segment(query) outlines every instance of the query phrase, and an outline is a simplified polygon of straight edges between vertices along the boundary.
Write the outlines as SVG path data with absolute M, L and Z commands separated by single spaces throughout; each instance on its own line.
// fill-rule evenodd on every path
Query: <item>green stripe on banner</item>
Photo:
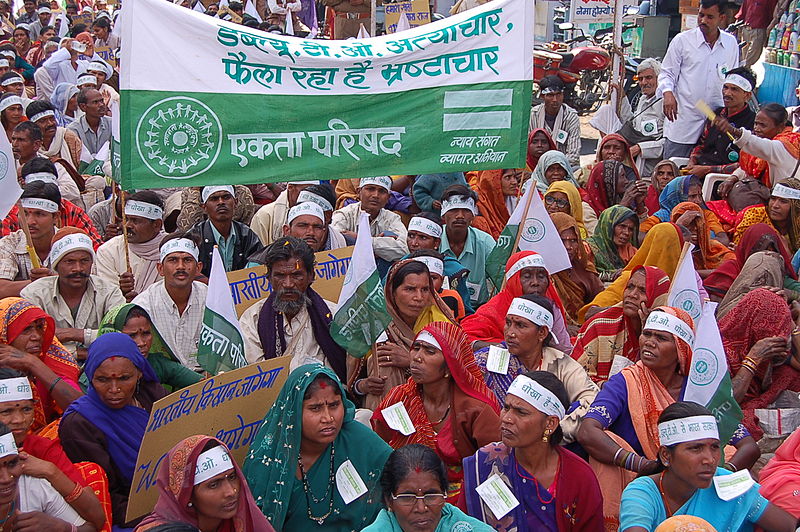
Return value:
M 130 146 L 122 160 L 122 184 L 124 189 L 275 182 L 308 179 L 331 179 L 393 174 L 409 174 L 524 167 L 532 85 L 531 80 L 426 88 L 394 93 L 313 96 L 203 93 L 122 90 L 122 146 Z

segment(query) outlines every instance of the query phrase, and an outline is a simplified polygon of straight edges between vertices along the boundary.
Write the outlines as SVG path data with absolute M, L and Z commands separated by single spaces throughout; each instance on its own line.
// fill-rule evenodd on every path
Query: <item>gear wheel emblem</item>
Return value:
M 152 172 L 160 177 L 168 179 L 188 179 L 204 173 L 213 166 L 220 152 L 222 141 L 222 128 L 218 118 L 208 106 L 196 99 L 179 96 L 165 99 L 150 106 L 143 114 L 138 122 L 135 136 L 137 148 L 141 159 Z

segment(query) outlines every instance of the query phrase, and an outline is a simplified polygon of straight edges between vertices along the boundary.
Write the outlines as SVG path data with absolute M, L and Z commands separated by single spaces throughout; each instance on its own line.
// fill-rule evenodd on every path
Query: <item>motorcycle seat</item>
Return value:
M 563 52 L 561 53 L 562 59 L 561 64 L 561 68 L 566 68 L 570 65 L 574 58 L 574 54 L 571 52 Z

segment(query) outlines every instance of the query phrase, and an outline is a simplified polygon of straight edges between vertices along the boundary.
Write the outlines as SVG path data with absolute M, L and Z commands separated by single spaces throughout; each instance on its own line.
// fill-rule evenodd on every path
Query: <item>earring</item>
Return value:
M 549 441 L 550 430 L 545 430 L 542 439 L 543 442 L 548 443 Z
M 445 372 L 444 377 L 445 378 L 450 378 L 450 376 L 449 372 Z
M 192 508 L 193 507 L 193 503 L 190 501 L 187 505 L 188 508 Z

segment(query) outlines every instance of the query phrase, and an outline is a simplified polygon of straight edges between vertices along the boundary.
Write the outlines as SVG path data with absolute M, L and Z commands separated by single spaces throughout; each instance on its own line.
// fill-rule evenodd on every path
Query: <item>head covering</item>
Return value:
M 458 325 L 448 322 L 434 322 L 421 329 L 433 336 L 440 345 L 445 362 L 455 385 L 465 394 L 491 407 L 499 415 L 500 407 L 495 395 L 485 383 L 481 371 L 476 362 L 469 339 Z M 407 382 L 390 390 L 374 413 L 372 419 L 384 420 L 382 410 L 400 401 L 404 404 L 416 430 L 408 437 L 396 430 L 388 443 L 394 449 L 410 444 L 417 443 L 436 449 L 436 433 L 425 411 L 419 385 L 410 377 Z M 460 412 L 453 411 L 453 418 L 458 420 Z M 457 408 L 454 402 L 450 408 Z
M 537 189 L 541 194 L 545 194 L 550 184 L 547 179 L 545 173 L 552 165 L 559 165 L 565 170 L 566 174 L 563 180 L 569 182 L 578 189 L 579 185 L 574 176 L 570 165 L 565 155 L 560 151 L 554 149 L 546 152 L 541 156 L 534 170 L 531 179 L 535 180 Z
M 98 336 L 114 332 L 122 332 L 128 319 L 129 314 L 133 309 L 137 309 L 147 315 L 150 324 L 152 339 L 150 348 L 147 357 L 149 359 L 154 356 L 161 356 L 169 360 L 179 362 L 179 361 L 159 332 L 146 310 L 140 306 L 132 303 L 128 303 L 113 308 L 108 311 L 103 318 L 100 324 L 98 332 Z
M 594 265 L 590 260 L 577 223 L 573 217 L 561 212 L 550 215 L 558 234 L 572 227 L 578 237 L 578 255 L 569 270 L 565 270 L 551 276 L 552 281 L 558 294 L 562 301 L 570 323 L 576 322 L 578 312 L 587 299 L 585 284 L 575 278 L 575 271 L 596 275 L 597 273 Z
M 524 295 L 520 278 L 523 268 L 515 271 L 509 278 L 508 274 L 521 259 L 540 255 L 532 251 L 521 251 L 512 255 L 507 261 L 505 271 L 508 278 L 500 292 L 479 308 L 476 312 L 462 320 L 461 324 L 470 339 L 484 341 L 492 343 L 500 343 L 504 341 L 504 320 L 510 305 L 514 298 Z M 551 278 L 545 296 L 554 303 L 554 312 L 560 312 L 563 318 L 566 313 Z
M 692 515 L 676 515 L 666 519 L 656 528 L 655 532 L 718 532 L 712 525 L 702 518 Z
M 359 188 L 369 185 L 375 185 L 383 188 L 391 192 L 392 180 L 390 176 L 374 176 L 372 177 L 364 177 L 360 179 L 359 184 Z
M 608 141 L 613 140 L 620 141 L 624 147 L 625 154 L 622 163 L 635 172 L 635 179 L 639 178 L 638 170 L 636 170 L 636 165 L 630 151 L 630 146 L 626 139 L 621 135 L 616 133 L 605 135 L 598 144 L 595 160 L 596 164 L 602 162 L 601 155 L 602 149 Z
M 535 136 L 540 133 L 544 133 L 549 146 L 549 150 L 556 150 L 557 146 L 549 132 L 543 128 L 536 128 L 529 132 L 527 146 L 530 146 Z M 536 159 L 527 152 L 526 161 L 526 170 L 532 172 L 538 163 L 538 159 Z
M 502 191 L 501 181 L 504 170 L 486 170 L 478 172 L 476 190 L 478 197 L 477 205 L 480 215 L 475 217 L 471 225 L 491 235 L 495 239 L 497 239 L 508 221 L 510 214 L 507 201 Z
M 114 463 L 129 484 L 132 480 L 139 450 L 150 414 L 142 408 L 131 404 L 119 409 L 113 409 L 106 405 L 94 389 L 92 383 L 93 376 L 101 364 L 110 358 L 121 357 L 128 359 L 142 374 L 142 379 L 147 382 L 159 382 L 152 368 L 140 352 L 136 344 L 128 335 L 121 333 L 109 333 L 98 337 L 90 346 L 84 367 L 89 383 L 86 394 L 72 403 L 64 413 L 64 418 L 75 412 L 79 413 L 97 427 L 106 437 L 109 453 Z
M 688 200 L 688 191 L 692 181 L 695 177 L 691 175 L 677 177 L 668 183 L 661 192 L 659 196 L 659 203 L 660 207 L 654 214 L 660 221 L 665 222 L 670 221 L 672 210 L 679 204 Z
M 209 443 L 215 443 L 229 453 L 227 445 L 215 438 L 196 434 L 187 438 L 175 445 L 167 454 L 158 471 L 156 484 L 159 496 L 152 513 L 146 517 L 136 528 L 142 532 L 163 524 L 178 522 L 198 527 L 197 511 L 190 503 L 193 494 L 195 474 L 198 457 Z M 232 460 L 233 468 L 240 480 L 240 497 L 236 514 L 231 521 L 222 524 L 221 528 L 233 532 L 272 532 L 273 528 L 256 505 L 243 473 L 236 462 Z
M 582 199 L 578 187 L 570 181 L 560 180 L 549 185 L 544 194 L 545 198 L 552 192 L 559 192 L 565 194 L 568 199 L 570 207 L 570 211 L 569 215 L 576 221 L 580 231 L 579 236 L 584 240 L 587 236 L 587 232 L 584 223 L 584 216 Z
M 11 344 L 31 323 L 42 318 L 45 322 L 45 327 L 41 342 L 41 352 L 39 356 L 45 365 L 69 384 L 77 389 L 79 369 L 74 357 L 66 350 L 55 336 L 55 320 L 42 309 L 26 300 L 16 297 L 11 297 L 0 300 L 0 344 Z M 34 412 L 34 422 L 31 427 L 31 431 L 37 431 L 50 422 L 52 416 L 56 411 L 55 401 L 51 398 L 48 388 L 49 383 L 37 379 L 34 389 L 34 398 L 36 405 Z
M 603 161 L 596 164 L 592 170 L 587 183 L 585 200 L 595 211 L 598 216 L 604 210 L 610 206 L 618 203 L 622 198 L 622 194 L 617 192 L 617 182 L 621 176 L 625 175 L 628 182 L 634 181 L 635 177 L 624 164 L 617 161 Z
M 614 242 L 614 232 L 617 225 L 629 219 L 634 222 L 633 232 L 629 246 L 635 247 L 638 242 L 639 224 L 639 217 L 630 209 L 621 205 L 614 205 L 602 211 L 593 235 L 587 239 L 595 258 L 595 265 L 599 271 L 615 271 L 625 267 L 626 263 L 620 255 L 620 250 Z
M 788 231 L 788 238 L 790 245 L 790 252 L 795 253 L 800 247 L 800 200 L 796 199 L 789 200 L 790 205 Z M 787 178 L 779 183 L 791 189 L 800 190 L 800 179 L 794 178 Z
M 794 279 L 798 278 L 791 264 L 791 257 L 786 249 L 784 242 L 775 229 L 764 223 L 757 223 L 747 228 L 740 241 L 735 248 L 735 258 L 727 260 L 718 266 L 704 281 L 704 286 L 709 292 L 721 297 L 725 295 L 741 272 L 747 260 L 755 251 L 755 247 L 764 240 L 771 242 L 781 255 L 787 275 Z
M 698 205 L 692 202 L 682 202 L 675 207 L 672 212 L 672 222 L 675 223 L 681 215 L 687 212 L 696 212 L 700 214 L 696 219 L 697 245 L 700 250 L 700 254 L 693 254 L 696 269 L 713 269 L 719 266 L 723 261 L 734 257 L 733 252 L 716 240 L 711 238 L 709 230 L 708 231 L 702 208 Z
M 79 92 L 77 86 L 70 83 L 61 82 L 56 86 L 51 96 L 50 101 L 54 108 L 57 125 L 64 128 L 76 119 L 65 114 L 70 99 Z
M 622 300 L 615 305 L 596 314 L 586 322 L 578 333 L 572 355 L 586 370 L 589 376 L 596 382 L 601 383 L 607 380 L 615 356 L 620 355 L 634 362 L 639 359 L 639 331 L 641 324 L 632 322 L 625 316 Z M 650 308 L 666 303 L 670 282 L 669 277 L 659 268 L 652 266 L 638 266 L 631 273 L 631 276 L 640 270 L 645 274 L 646 305 Z
M 220 186 L 206 186 L 202 188 L 201 195 L 201 203 L 205 204 L 212 195 L 219 192 L 228 192 L 230 195 L 235 197 L 235 192 L 233 186 L 229 185 L 224 185 Z
M 56 232 L 51 241 L 50 258 L 52 267 L 55 268 L 62 258 L 70 252 L 79 250 L 88 252 L 94 261 L 95 255 L 92 241 L 84 231 L 75 227 L 68 226 L 60 229 Z
M 294 370 L 285 382 L 252 443 L 243 468 L 248 483 L 258 506 L 277 530 L 291 530 L 284 527 L 289 508 L 301 446 L 303 419 L 303 397 L 310 384 L 320 375 L 325 375 L 334 381 L 342 398 L 344 413 L 342 428 L 332 445 L 335 449 L 334 469 L 349 459 L 367 486 L 368 492 L 346 506 L 340 505 L 336 506 L 339 517 L 346 513 L 359 514 L 363 522 L 356 529 L 366 526 L 377 513 L 380 499 L 378 480 L 386 459 L 391 451 L 374 432 L 354 419 L 355 406 L 347 397 L 347 392 L 333 371 L 321 365 L 303 365 Z M 322 466 L 325 484 L 321 491 L 314 490 L 314 468 L 308 471 L 309 481 L 313 492 L 322 494 L 328 486 L 328 466 L 330 452 L 325 452 L 318 461 Z M 307 507 L 304 501 L 299 508 L 290 508 L 294 512 L 306 513 Z M 333 497 L 336 492 L 335 486 L 331 486 Z
M 683 245 L 683 239 L 680 229 L 672 223 L 661 223 L 654 226 L 647 234 L 640 248 L 627 264 L 622 273 L 607 289 L 597 295 L 591 303 L 583 307 L 580 312 L 581 319 L 590 306 L 610 307 L 620 302 L 631 273 L 637 266 L 656 266 L 666 273 L 671 278 L 675 273 Z
M 656 164 L 652 172 L 651 183 L 648 190 L 645 202 L 647 208 L 648 214 L 652 216 L 660 208 L 659 199 L 661 190 L 657 188 L 657 183 L 656 174 L 661 166 L 668 165 L 672 168 L 673 174 L 673 179 L 680 177 L 680 171 L 678 167 L 674 162 L 667 159 L 661 161 Z

